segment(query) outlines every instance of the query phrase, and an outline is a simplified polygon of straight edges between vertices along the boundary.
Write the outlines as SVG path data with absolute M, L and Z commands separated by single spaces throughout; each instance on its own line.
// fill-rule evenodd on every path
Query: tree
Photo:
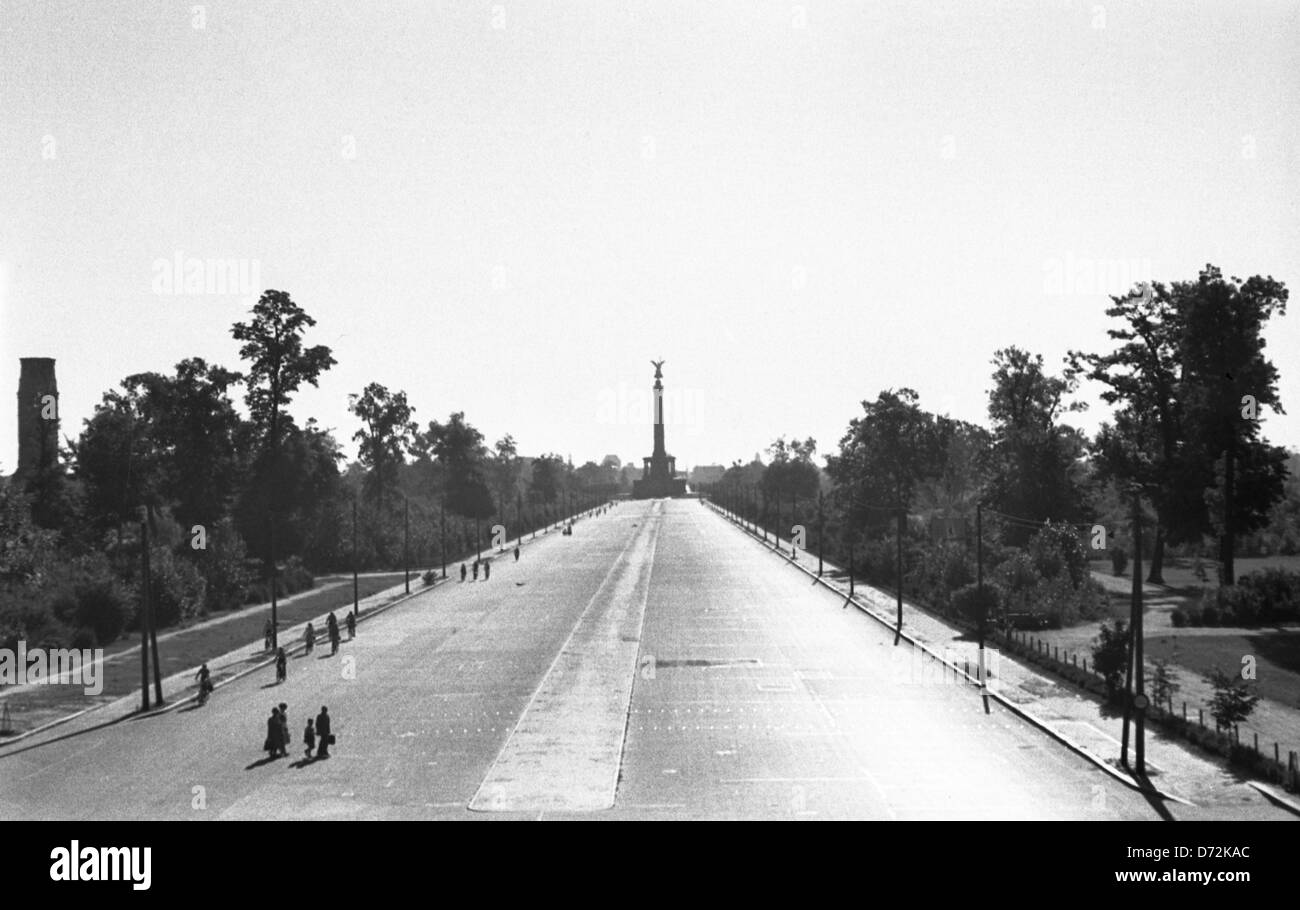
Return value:
M 1214 689 L 1210 707 L 1211 714 L 1215 720 L 1217 729 L 1232 729 L 1251 715 L 1260 697 L 1251 693 L 1248 683 L 1236 676 L 1230 675 L 1216 665 L 1204 678 Z
M 280 446 L 284 410 L 303 383 L 316 385 L 321 374 L 336 363 L 327 346 L 303 347 L 303 336 L 307 327 L 315 326 L 315 320 L 292 301 L 288 293 L 276 290 L 266 290 L 252 309 L 252 319 L 246 323 L 236 323 L 232 328 L 232 337 L 241 342 L 240 357 L 249 363 L 245 400 L 254 423 L 263 435 L 261 451 L 253 466 L 260 476 L 268 522 L 266 558 L 269 576 L 274 586 L 275 540 L 275 518 L 282 505 L 281 484 L 264 482 L 269 478 L 277 478 L 281 471 Z M 274 592 L 272 587 L 272 608 L 273 646 L 278 639 Z
M 1280 281 L 1255 276 L 1244 282 L 1235 277 L 1225 280 L 1218 268 L 1208 264 L 1195 282 L 1176 283 L 1173 288 L 1180 314 L 1179 353 L 1185 368 L 1179 393 L 1184 403 L 1191 445 L 1212 479 L 1204 486 L 1218 489 L 1218 520 L 1210 526 L 1218 533 L 1222 581 L 1226 586 L 1235 583 L 1235 536 L 1264 526 L 1270 508 L 1284 496 L 1285 452 L 1259 440 L 1259 416 L 1264 408 L 1283 414 L 1277 387 L 1279 371 L 1264 354 L 1263 328 L 1272 316 L 1285 314 L 1288 291 Z M 1221 469 L 1213 472 L 1206 467 L 1221 462 Z M 1207 501 L 1207 517 L 1213 500 Z
M 520 465 L 516 444 L 512 436 L 508 434 L 495 443 L 491 458 L 491 473 L 494 487 L 503 519 L 507 504 L 515 497 L 520 471 Z
M 265 432 L 265 445 L 273 449 L 278 442 L 281 415 L 303 383 L 316 386 L 320 375 L 336 363 L 328 347 L 320 345 L 304 349 L 303 336 L 307 328 L 315 325 L 316 321 L 292 301 L 288 292 L 267 289 L 251 311 L 253 317 L 248 323 L 237 323 L 231 328 L 234 339 L 243 343 L 239 352 L 240 357 L 249 362 L 245 400 L 253 420 Z
M 1113 699 L 1119 690 L 1129 658 L 1129 635 L 1125 622 L 1117 619 L 1113 627 L 1103 620 L 1092 650 L 1095 670 L 1103 676 L 1107 690 L 1108 698 Z
M 371 382 L 361 395 L 349 395 L 349 409 L 366 425 L 354 434 L 353 439 L 359 443 L 359 457 L 362 463 L 372 470 L 379 512 L 383 513 L 385 478 L 390 468 L 402 464 L 406 452 L 411 450 L 418 428 L 411 417 L 415 410 L 408 405 L 406 393 L 402 391 L 392 393 L 380 383 Z
M 142 425 L 147 429 L 157 467 L 161 496 L 171 504 L 174 517 L 186 529 L 200 523 L 211 530 L 228 512 L 241 473 L 242 461 L 239 449 L 241 421 L 226 391 L 241 380 L 240 375 L 198 358 L 192 358 L 177 363 L 174 377 L 151 372 L 127 376 L 122 385 L 138 404 Z
M 491 491 L 485 479 L 485 465 L 487 454 L 483 434 L 465 421 L 464 411 L 451 414 L 447 424 L 431 421 L 425 435 L 425 446 L 444 467 L 446 488 L 444 492 L 448 508 L 457 514 L 477 521 L 490 517 L 494 510 Z
M 840 454 L 828 458 L 828 471 L 846 504 L 848 525 L 878 524 L 889 519 L 891 509 L 909 509 L 918 484 L 936 472 L 938 460 L 933 416 L 919 408 L 917 393 L 910 388 L 882 391 L 874 402 L 862 401 L 864 415 L 851 420 L 847 431 L 840 441 Z
M 1152 702 L 1158 706 L 1167 707 L 1172 713 L 1172 699 L 1181 687 L 1170 667 L 1168 659 L 1159 659 L 1154 662 L 1154 671 L 1152 676 L 1150 689 Z
M 1074 522 L 1087 515 L 1080 477 L 1083 442 L 1077 430 L 1059 422 L 1064 413 L 1083 409 L 1083 404 L 1065 404 L 1065 396 L 1075 390 L 1076 382 L 1071 376 L 1057 377 L 1045 374 L 1042 355 L 1033 355 L 1014 346 L 995 352 L 988 410 L 995 438 L 989 499 L 996 509 L 1033 522 L 1053 519 Z M 1027 528 L 1010 527 L 1003 533 L 1011 544 L 1023 545 L 1032 532 Z
M 815 495 L 820 485 L 820 471 L 813 461 L 817 444 L 811 437 L 803 441 L 794 440 L 788 443 L 781 437 L 776 440 L 768 450 L 773 460 L 764 470 L 761 483 L 768 494 L 787 500 L 794 496 L 809 498 Z
M 1186 511 L 1189 494 L 1195 497 L 1196 491 L 1186 483 L 1184 418 L 1182 404 L 1176 392 L 1181 382 L 1182 367 L 1179 357 L 1179 311 L 1173 294 L 1164 284 L 1144 284 L 1126 296 L 1113 296 L 1105 315 L 1122 321 L 1122 328 L 1108 330 L 1108 337 L 1122 343 L 1106 355 L 1070 351 L 1068 377 L 1083 376 L 1106 386 L 1102 399 L 1119 410 L 1115 425 L 1104 427 L 1091 448 L 1101 461 L 1104 474 L 1122 484 L 1137 482 L 1150 498 L 1156 513 L 1155 543 L 1147 581 L 1163 584 L 1163 556 L 1167 536 L 1180 543 L 1188 523 L 1177 518 Z
M 72 444 L 74 475 L 82 484 L 88 517 L 98 529 L 115 529 L 120 544 L 123 536 L 123 525 L 136 519 L 136 509 L 143 505 L 155 508 L 161 501 L 162 473 L 163 469 L 150 423 L 143 411 L 138 389 L 105 392 L 93 415 L 86 421 L 79 439 Z
M 530 493 L 535 501 L 543 505 L 554 503 L 562 488 L 562 477 L 564 469 L 564 460 L 558 454 L 545 454 L 534 460 L 530 482 Z

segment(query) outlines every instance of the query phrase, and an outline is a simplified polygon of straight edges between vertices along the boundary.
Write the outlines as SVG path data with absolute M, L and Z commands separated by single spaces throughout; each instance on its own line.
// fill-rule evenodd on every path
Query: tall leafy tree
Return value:
M 517 488 L 521 467 L 516 443 L 512 436 L 508 434 L 496 442 L 492 451 L 490 468 L 494 490 L 497 496 L 498 503 L 503 515 L 509 503 L 516 498 Z
M 813 461 L 816 450 L 816 441 L 810 437 L 802 441 L 796 439 L 788 442 L 782 437 L 776 440 L 768 451 L 772 458 L 771 463 L 765 468 L 761 483 L 768 493 L 787 501 L 793 496 L 808 498 L 815 496 L 820 486 L 820 471 Z
M 919 407 L 919 397 L 913 389 L 880 391 L 876 401 L 863 401 L 864 414 L 851 420 L 847 431 L 841 440 L 839 454 L 829 457 L 827 471 L 835 482 L 840 501 L 847 510 L 846 518 L 848 527 L 881 525 L 890 519 L 890 509 L 910 509 L 917 486 L 934 472 L 938 461 L 933 416 Z
M 175 375 L 144 373 L 127 377 L 122 384 L 137 402 L 159 465 L 161 492 L 170 503 L 175 517 L 186 529 L 198 523 L 211 528 L 227 514 L 240 477 L 242 459 L 239 451 L 241 420 L 226 392 L 242 379 L 238 374 L 195 357 L 177 363 Z
M 355 433 L 353 439 L 359 443 L 359 457 L 362 463 L 371 469 L 379 512 L 383 512 L 385 484 L 389 474 L 395 475 L 398 466 L 404 463 L 405 455 L 413 446 L 418 429 L 417 424 L 411 419 L 414 409 L 408 405 L 405 391 L 391 392 L 380 383 L 371 382 L 360 395 L 349 395 L 349 408 L 365 425 Z
M 490 517 L 493 513 L 492 492 L 486 480 L 486 467 L 487 451 L 482 433 L 466 421 L 464 411 L 451 414 L 446 424 L 431 420 L 425 434 L 425 446 L 444 467 L 446 488 L 445 492 L 447 507 L 457 514 L 477 521 Z
M 154 440 L 153 429 L 142 407 L 139 390 L 111 390 L 104 393 L 92 416 L 86 420 L 80 437 L 71 445 L 74 475 L 81 483 L 84 493 L 87 516 L 97 530 L 114 529 L 121 544 L 124 525 L 134 520 L 139 506 L 155 508 L 162 502 L 163 464 Z
M 1261 440 L 1259 419 L 1267 409 L 1284 414 L 1277 388 L 1279 372 L 1265 354 L 1264 327 L 1272 316 L 1285 314 L 1288 290 L 1272 277 L 1255 276 L 1243 282 L 1235 277 L 1226 280 L 1219 269 L 1208 264 L 1195 281 L 1175 284 L 1173 290 L 1180 313 L 1179 353 L 1185 368 L 1179 392 L 1185 408 L 1191 445 L 1199 452 L 1202 465 L 1216 465 L 1207 506 L 1207 518 L 1218 535 L 1222 582 L 1231 586 L 1235 580 L 1235 535 L 1263 527 L 1272 506 L 1284 496 L 1286 452 Z
M 247 388 L 245 400 L 253 420 L 263 432 L 265 446 L 273 451 L 278 442 L 282 414 L 294 395 L 304 383 L 316 386 L 320 375 L 336 363 L 328 347 L 321 345 L 305 348 L 303 338 L 306 330 L 317 322 L 294 302 L 286 291 L 266 290 L 252 310 L 252 319 L 245 323 L 236 323 L 232 328 L 232 337 L 242 343 L 239 354 L 249 365 L 246 376 Z
M 1084 439 L 1076 429 L 1061 422 L 1064 413 L 1083 409 L 1081 404 L 1067 403 L 1066 396 L 1077 388 L 1073 376 L 1054 377 L 1045 372 L 1042 357 L 1013 346 L 995 352 L 993 385 L 988 394 L 988 411 L 995 439 L 989 498 L 996 509 L 1032 521 L 1078 521 L 1087 514 L 1080 457 L 1084 454 Z M 1031 532 L 1028 528 L 1009 527 L 1005 532 L 1008 542 L 1019 545 L 1026 542 Z

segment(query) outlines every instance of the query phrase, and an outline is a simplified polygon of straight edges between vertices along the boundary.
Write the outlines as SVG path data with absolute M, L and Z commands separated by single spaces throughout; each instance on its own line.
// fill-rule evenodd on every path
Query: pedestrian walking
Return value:
M 331 647 L 331 655 L 336 654 L 340 643 L 340 635 L 339 626 L 335 615 L 332 611 L 327 618 L 327 632 Z
M 287 680 L 287 655 L 283 647 L 280 647 L 277 652 L 275 665 L 277 682 L 283 682 Z
M 333 736 L 331 732 L 331 725 L 327 707 L 323 706 L 316 719 L 316 728 L 319 745 L 317 753 L 317 758 L 329 758 L 329 746 L 333 744 Z
M 310 655 L 314 647 L 316 635 L 313 625 L 309 620 L 304 633 L 304 638 L 306 645 L 306 654 Z
M 490 577 L 490 571 L 491 561 L 485 561 L 483 566 L 484 570 L 484 579 L 486 582 Z
M 267 722 L 267 733 L 263 748 L 268 753 L 268 757 L 273 759 L 278 756 L 282 748 L 283 728 L 280 722 L 278 706 L 273 708 Z
M 304 734 L 305 757 L 310 760 L 316 744 L 316 736 L 313 719 L 308 718 Z
M 287 716 L 287 703 L 280 703 L 279 707 L 280 721 L 282 731 L 281 748 L 281 755 L 288 756 L 287 748 L 291 740 L 290 728 Z
M 460 567 L 460 579 L 462 583 L 466 580 L 467 572 L 467 567 L 463 562 Z
M 355 638 L 356 620 L 356 615 L 354 611 L 349 611 L 346 618 L 346 624 L 349 636 L 349 642 Z
M 515 562 L 518 562 L 520 555 L 520 547 L 517 545 L 514 549 L 513 553 Z
M 473 564 L 472 572 L 473 580 L 475 583 L 478 579 L 479 567 L 479 563 L 477 559 Z

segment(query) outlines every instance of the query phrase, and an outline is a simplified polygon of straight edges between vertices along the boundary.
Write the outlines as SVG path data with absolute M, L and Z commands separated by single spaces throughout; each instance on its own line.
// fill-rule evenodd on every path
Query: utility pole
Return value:
M 442 577 L 445 581 L 447 577 L 447 570 L 446 549 L 445 545 L 446 533 L 445 499 L 440 497 L 440 523 L 441 527 L 440 536 L 440 553 L 442 568 Z
M 405 593 L 410 594 L 409 550 L 409 500 L 404 496 L 404 521 L 403 554 Z
M 986 713 L 990 713 L 990 708 L 987 691 L 987 674 L 985 646 L 987 611 L 983 578 L 982 517 L 982 503 L 976 503 L 977 595 L 979 602 L 978 631 L 978 653 L 979 659 L 978 670 L 981 692 Z
M 900 508 L 897 515 L 896 551 L 897 565 L 896 573 L 897 589 L 897 621 L 895 645 L 899 644 L 901 637 L 901 632 L 903 621 L 903 553 L 902 548 L 904 524 L 906 519 L 906 512 Z
M 274 514 L 273 510 L 268 512 L 268 535 L 270 588 L 271 600 L 272 649 L 274 653 L 278 648 L 277 580 L 278 576 L 275 558 L 275 525 Z
M 1138 776 L 1145 775 L 1145 744 L 1144 740 L 1145 712 L 1148 702 L 1144 692 L 1143 601 L 1141 558 L 1141 535 L 1142 527 L 1140 494 L 1135 493 L 1133 528 L 1134 538 L 1132 628 L 1135 695 L 1132 705 L 1136 711 L 1136 734 L 1135 749 Z
M 353 606 L 353 617 L 359 616 L 359 591 L 357 541 L 358 528 L 357 499 L 354 493 L 352 504 L 352 573 L 354 601 Z
M 148 638 L 150 591 L 149 545 L 146 507 L 141 506 L 140 510 L 141 570 L 142 574 L 141 589 L 142 600 L 140 613 L 141 623 L 141 650 L 142 710 L 147 712 L 150 708 L 149 683 L 149 642 Z
M 818 492 L 818 577 L 820 578 L 823 573 L 823 561 L 824 549 L 823 545 L 824 529 L 824 494 L 820 489 Z

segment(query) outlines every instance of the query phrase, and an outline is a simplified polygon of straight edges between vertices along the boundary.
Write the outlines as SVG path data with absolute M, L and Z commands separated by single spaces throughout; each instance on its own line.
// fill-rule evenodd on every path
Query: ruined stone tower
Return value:
M 18 393 L 18 429 L 19 443 L 18 464 L 14 479 L 15 483 L 23 483 L 41 468 L 52 466 L 57 462 L 59 432 L 57 384 L 55 374 L 55 360 L 51 358 L 20 358 L 21 369 Z

